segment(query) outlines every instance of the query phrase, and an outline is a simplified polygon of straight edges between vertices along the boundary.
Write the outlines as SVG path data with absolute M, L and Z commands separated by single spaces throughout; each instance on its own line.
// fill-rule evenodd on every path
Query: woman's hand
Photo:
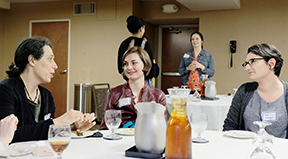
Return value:
M 15 130 L 17 129 L 18 119 L 14 114 L 11 114 L 0 121 L 0 140 L 3 145 L 4 146 L 5 146 L 11 142 L 13 138 Z
M 200 68 L 202 70 L 206 69 L 204 68 L 206 67 L 197 61 L 192 61 L 192 63 L 185 69 L 193 71 L 197 68 Z
M 54 119 L 53 120 L 54 124 L 57 125 L 67 125 L 71 124 L 75 122 L 82 121 L 84 120 L 84 116 L 82 112 L 76 110 L 70 109 L 70 110 L 59 117 Z
M 81 130 L 81 131 L 85 131 L 89 129 L 97 123 L 94 121 L 95 119 L 96 118 L 94 113 L 88 114 L 89 113 L 85 114 L 84 115 L 84 119 L 83 121 L 79 121 L 75 122 L 75 127 Z

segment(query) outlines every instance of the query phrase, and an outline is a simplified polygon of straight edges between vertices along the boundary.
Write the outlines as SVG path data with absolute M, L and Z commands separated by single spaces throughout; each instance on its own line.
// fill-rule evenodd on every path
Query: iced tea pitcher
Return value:
M 187 99 L 189 95 L 191 90 L 190 89 L 174 88 L 169 88 L 168 90 L 171 101 L 172 107 L 171 115 L 167 125 L 166 136 L 166 140 L 165 159 L 192 159 L 192 148 L 191 131 L 191 127 L 187 116 L 186 109 Z
M 205 97 L 205 83 L 208 79 L 208 74 L 202 74 L 202 86 L 200 92 L 201 90 L 201 97 Z

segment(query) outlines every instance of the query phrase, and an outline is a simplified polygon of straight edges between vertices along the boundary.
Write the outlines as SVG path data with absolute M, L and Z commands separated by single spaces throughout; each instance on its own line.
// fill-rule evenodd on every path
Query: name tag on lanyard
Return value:
M 262 112 L 262 120 L 265 121 L 277 121 L 277 112 Z

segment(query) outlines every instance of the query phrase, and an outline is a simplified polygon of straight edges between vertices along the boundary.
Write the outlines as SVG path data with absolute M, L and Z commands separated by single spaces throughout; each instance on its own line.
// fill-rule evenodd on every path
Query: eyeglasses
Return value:
M 265 59 L 263 58 L 253 58 L 248 61 L 249 62 L 245 61 L 242 65 L 243 68 L 244 66 L 244 68 L 249 64 L 251 67 L 255 61 L 258 60 Z

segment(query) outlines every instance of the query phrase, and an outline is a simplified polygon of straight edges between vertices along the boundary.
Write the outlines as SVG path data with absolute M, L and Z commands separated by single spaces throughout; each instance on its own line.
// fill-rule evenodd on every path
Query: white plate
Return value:
M 134 135 L 134 128 L 121 128 L 117 130 L 116 129 L 116 133 L 120 135 L 130 136 Z
M 232 130 L 224 132 L 224 136 L 235 138 L 244 139 L 250 139 L 254 137 L 255 135 L 255 133 L 254 132 L 239 130 Z
M 99 130 L 92 130 L 94 131 L 87 130 L 89 131 L 84 131 L 83 134 L 83 136 L 78 136 L 76 135 L 76 131 L 72 131 L 71 134 L 72 139 L 75 139 L 84 138 L 93 134 Z
M 8 158 L 8 153 L 7 155 L 8 152 L 7 151 L 9 150 L 5 151 L 3 153 L 3 150 L 0 154 L 0 158 Z

